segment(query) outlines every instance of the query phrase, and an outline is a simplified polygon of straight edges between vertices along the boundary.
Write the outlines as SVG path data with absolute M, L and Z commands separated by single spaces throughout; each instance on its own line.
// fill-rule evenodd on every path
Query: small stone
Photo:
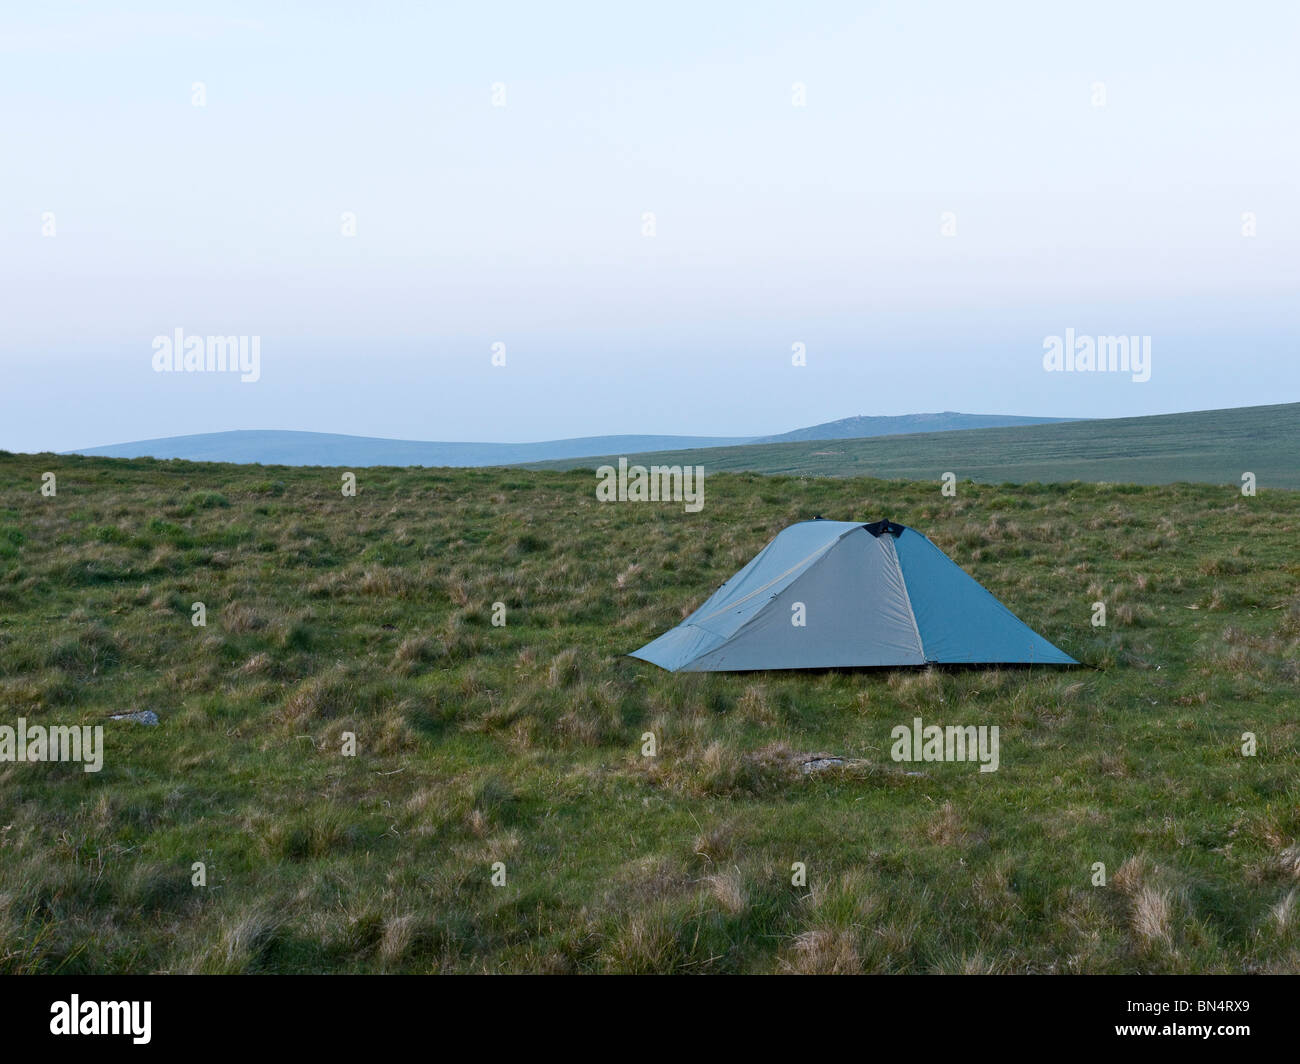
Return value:
M 116 720 L 128 720 L 144 724 L 150 726 L 155 726 L 159 724 L 159 718 L 155 712 L 146 710 L 123 714 L 111 715 L 109 719 Z

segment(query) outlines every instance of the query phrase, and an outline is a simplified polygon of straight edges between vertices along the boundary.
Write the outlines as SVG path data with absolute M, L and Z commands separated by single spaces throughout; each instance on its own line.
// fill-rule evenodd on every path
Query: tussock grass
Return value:
M 711 474 L 706 508 L 596 504 L 590 473 L 483 470 L 363 470 L 356 499 L 339 497 L 337 471 L 38 456 L 0 456 L 0 723 L 105 724 L 107 751 L 101 774 L 68 764 L 0 764 L 0 972 L 198 971 L 895 972 L 1300 971 L 1300 720 L 1299 494 L 1196 486 L 962 484 L 952 500 L 927 483 Z M 817 513 L 833 518 L 892 518 L 920 528 L 1037 630 L 1095 668 L 1071 671 L 1001 668 L 674 676 L 622 656 L 679 621 L 784 526 Z M 891 729 L 919 715 L 927 724 L 1000 726 L 1002 768 L 891 761 Z M 156 729 L 105 718 L 141 708 L 160 715 Z M 43 470 L 59 471 L 59 496 L 45 500 L 37 490 Z M 828 755 L 845 763 L 805 774 L 802 763 Z M 193 602 L 207 604 L 207 628 L 190 624 Z M 1107 627 L 1090 624 L 1097 600 L 1107 603 Z M 1241 756 L 1245 732 L 1256 736 L 1257 756 Z M 195 862 L 205 865 L 208 886 L 191 885 Z M 1092 886 L 1094 864 L 1107 866 L 1107 886 Z M 492 625 L 493 603 L 505 603 L 506 625 Z

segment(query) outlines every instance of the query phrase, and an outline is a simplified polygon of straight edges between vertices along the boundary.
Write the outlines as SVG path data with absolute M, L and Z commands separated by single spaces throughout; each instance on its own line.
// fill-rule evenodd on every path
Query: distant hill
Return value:
M 947 413 L 883 417 L 854 417 L 767 437 L 656 435 L 618 435 L 576 438 L 529 443 L 484 443 L 412 441 L 310 432 L 271 430 L 243 430 L 170 437 L 79 449 L 67 453 L 115 457 L 135 457 L 275 465 L 370 466 L 487 466 L 520 464 L 614 453 L 718 447 L 785 440 L 835 439 L 910 432 L 943 431 L 994 425 L 1052 422 L 1062 419 Z
M 894 416 L 855 416 L 771 436 L 752 439 L 748 443 L 768 443 L 796 441 L 842 439 L 935 432 L 956 431 L 975 428 L 1004 427 L 1065 422 L 1073 419 L 974 414 L 947 411 L 939 413 L 923 413 Z
M 859 439 L 779 442 L 672 452 L 659 451 L 628 456 L 639 464 L 701 464 L 709 472 L 731 471 L 824 476 L 867 476 L 880 478 L 937 481 L 948 471 L 961 480 L 1014 483 L 1080 481 L 1149 484 L 1193 482 L 1240 485 L 1243 472 L 1255 473 L 1260 487 L 1300 488 L 1300 403 L 1116 419 L 1103 419 Z M 617 453 L 601 457 L 541 464 L 550 468 L 591 468 L 617 460 Z
M 746 442 L 746 437 L 623 435 L 592 437 L 531 443 L 474 443 L 409 441 L 312 432 L 244 430 L 181 436 L 79 449 L 70 453 L 116 457 L 133 457 L 273 465 L 368 466 L 425 466 L 432 467 L 508 465 L 557 458 L 580 457 L 604 453 L 720 446 Z

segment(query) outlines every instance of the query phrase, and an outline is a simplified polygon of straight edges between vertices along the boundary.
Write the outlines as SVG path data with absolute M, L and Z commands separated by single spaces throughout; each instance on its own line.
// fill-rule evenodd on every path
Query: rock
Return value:
M 109 719 L 116 720 L 127 720 L 136 722 L 151 726 L 155 726 L 159 724 L 159 718 L 155 712 L 146 710 L 123 714 L 111 715 Z
M 802 764 L 800 769 L 802 773 L 807 774 L 844 764 L 844 759 L 836 757 L 827 757 L 823 758 L 818 758 L 807 761 Z

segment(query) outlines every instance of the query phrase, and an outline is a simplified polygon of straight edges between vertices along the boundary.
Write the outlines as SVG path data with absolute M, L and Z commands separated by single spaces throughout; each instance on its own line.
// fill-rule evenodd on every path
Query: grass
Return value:
M 704 511 L 687 515 L 680 504 L 597 504 L 589 472 L 367 469 L 354 499 L 340 495 L 340 470 L 0 454 L 0 723 L 105 724 L 105 768 L 0 762 L 0 972 L 544 971 L 550 972 L 1292 972 L 1300 969 L 1300 820 L 1296 689 L 1300 674 L 1300 493 L 1201 486 L 961 485 L 954 500 L 927 483 L 710 474 Z M 1095 668 L 672 675 L 623 656 L 677 622 L 787 524 L 814 514 L 843 519 L 892 518 L 919 528 L 1048 639 Z M 1002 768 L 892 762 L 890 731 L 917 715 L 929 723 L 999 725 Z M 844 766 L 804 775 L 798 765 L 818 753 L 846 758 Z M 146 708 L 159 713 L 158 728 L 103 717 Z M 43 471 L 58 472 L 57 498 L 39 495 Z M 1108 627 L 1090 624 L 1096 600 L 1107 602 Z M 1240 754 L 1245 731 L 1258 736 L 1258 756 Z M 196 861 L 206 865 L 207 886 L 191 885 Z M 357 756 L 341 755 L 346 732 L 356 734 Z M 208 626 L 190 624 L 201 600 Z M 648 731 L 658 756 L 641 756 Z
M 1243 472 L 1254 472 L 1260 486 L 1300 490 L 1300 466 L 1295 443 L 1300 425 L 1300 403 L 1141 417 L 853 439 L 804 441 L 705 448 L 642 454 L 633 459 L 644 464 L 703 464 L 708 472 L 745 471 L 790 475 L 865 476 L 937 481 L 947 472 L 981 483 L 1086 481 L 1156 485 L 1180 481 L 1240 486 Z M 576 458 L 535 464 L 532 468 L 589 469 L 617 460 L 617 455 L 603 458 Z

